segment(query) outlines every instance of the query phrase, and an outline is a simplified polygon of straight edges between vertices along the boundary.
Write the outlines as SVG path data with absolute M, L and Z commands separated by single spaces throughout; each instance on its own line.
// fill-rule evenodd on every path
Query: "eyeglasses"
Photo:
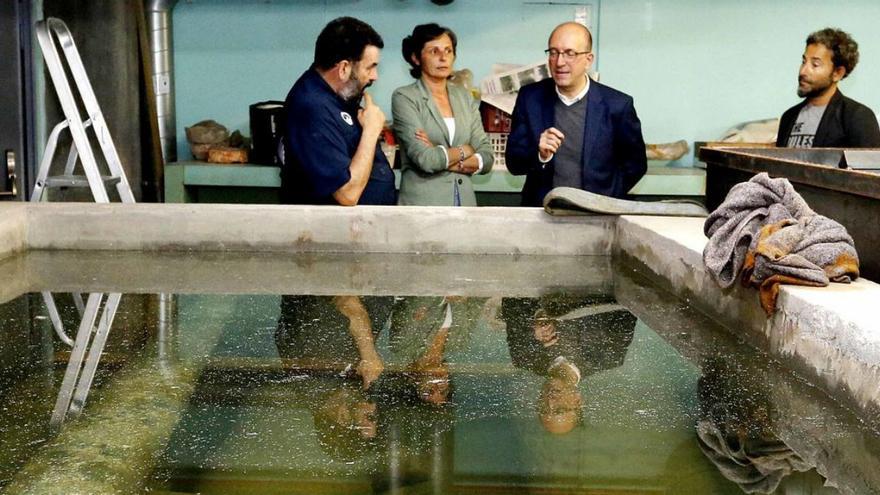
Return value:
M 436 46 L 434 47 L 426 48 L 425 53 L 433 57 L 438 57 L 444 55 L 448 57 L 454 55 L 454 51 L 451 47 L 446 47 L 442 49 Z
M 544 50 L 544 53 L 548 55 L 549 59 L 556 59 L 561 55 L 563 59 L 569 62 L 575 60 L 578 56 L 590 53 L 590 51 L 577 52 L 571 49 L 562 51 L 552 48 Z

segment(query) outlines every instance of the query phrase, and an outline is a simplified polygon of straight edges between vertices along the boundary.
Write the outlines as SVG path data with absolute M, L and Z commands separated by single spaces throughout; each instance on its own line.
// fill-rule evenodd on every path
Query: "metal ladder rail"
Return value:
M 62 21 L 56 18 L 49 18 L 36 24 L 35 32 L 63 111 L 76 148 L 80 156 L 89 185 L 96 202 L 110 202 L 99 171 L 95 157 L 85 130 L 85 123 L 82 119 L 53 38 L 53 34 L 61 47 L 69 69 L 88 115 L 92 127 L 102 151 L 112 177 L 120 179 L 116 186 L 123 203 L 134 203 L 134 198 L 110 134 L 69 29 Z
M 75 417 L 81 413 L 92 384 L 94 376 L 121 298 L 122 293 L 112 293 L 108 295 L 96 329 L 95 325 L 104 293 L 91 293 L 88 298 L 76 338 L 50 421 L 50 426 L 57 430 L 69 415 Z
M 68 121 L 61 121 L 53 129 L 47 141 L 46 147 L 39 167 L 32 195 L 30 199 L 31 202 L 41 202 L 43 191 L 46 187 L 47 183 L 49 170 L 56 151 L 57 145 L 61 132 L 68 127 Z M 71 145 L 64 171 L 64 175 L 72 175 L 74 170 L 78 155 L 76 145 Z M 90 119 L 83 122 L 83 127 L 88 127 L 92 124 Z
M 48 291 L 44 291 L 40 293 L 49 314 L 50 320 L 59 339 L 72 348 L 75 342 L 66 334 L 62 320 L 56 306 L 52 293 Z M 71 293 L 73 297 L 74 303 L 80 317 L 84 315 L 84 307 L 81 293 Z

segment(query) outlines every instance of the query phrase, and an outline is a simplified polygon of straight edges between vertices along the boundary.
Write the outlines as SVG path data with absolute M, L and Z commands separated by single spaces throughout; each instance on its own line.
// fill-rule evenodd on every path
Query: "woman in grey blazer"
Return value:
M 477 100 L 463 87 L 446 83 L 453 72 L 457 41 L 454 33 L 449 29 L 433 23 L 415 26 L 412 34 L 403 40 L 402 49 L 404 58 L 411 66 L 410 74 L 418 81 L 395 90 L 392 99 L 393 127 L 400 149 L 402 168 L 399 201 L 400 205 L 475 206 L 476 200 L 471 179 L 473 173 L 488 174 L 493 164 L 493 152 L 488 138 L 483 129 Z

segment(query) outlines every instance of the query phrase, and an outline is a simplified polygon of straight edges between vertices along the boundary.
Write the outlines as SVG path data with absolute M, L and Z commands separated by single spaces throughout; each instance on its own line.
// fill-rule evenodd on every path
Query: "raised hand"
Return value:
M 538 147 L 539 155 L 542 160 L 549 160 L 557 151 L 564 139 L 563 133 L 554 127 L 550 127 L 540 134 Z
M 382 373 L 384 369 L 384 364 L 378 354 L 372 354 L 360 360 L 356 369 L 358 374 L 361 376 L 363 389 L 367 390 L 371 385 Z
M 363 98 L 363 106 L 358 112 L 358 119 L 364 130 L 379 133 L 385 125 L 385 115 L 379 106 L 375 104 L 370 94 L 365 91 Z

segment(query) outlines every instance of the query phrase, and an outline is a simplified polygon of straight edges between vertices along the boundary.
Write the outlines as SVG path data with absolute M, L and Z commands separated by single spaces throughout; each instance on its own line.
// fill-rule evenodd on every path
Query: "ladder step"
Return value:
M 87 177 L 83 175 L 59 175 L 57 176 L 47 177 L 44 184 L 44 188 L 59 188 L 64 187 L 87 188 L 89 187 L 89 183 Z M 105 187 L 114 185 L 120 182 L 120 177 L 110 176 L 102 176 L 101 178 L 105 185 Z

